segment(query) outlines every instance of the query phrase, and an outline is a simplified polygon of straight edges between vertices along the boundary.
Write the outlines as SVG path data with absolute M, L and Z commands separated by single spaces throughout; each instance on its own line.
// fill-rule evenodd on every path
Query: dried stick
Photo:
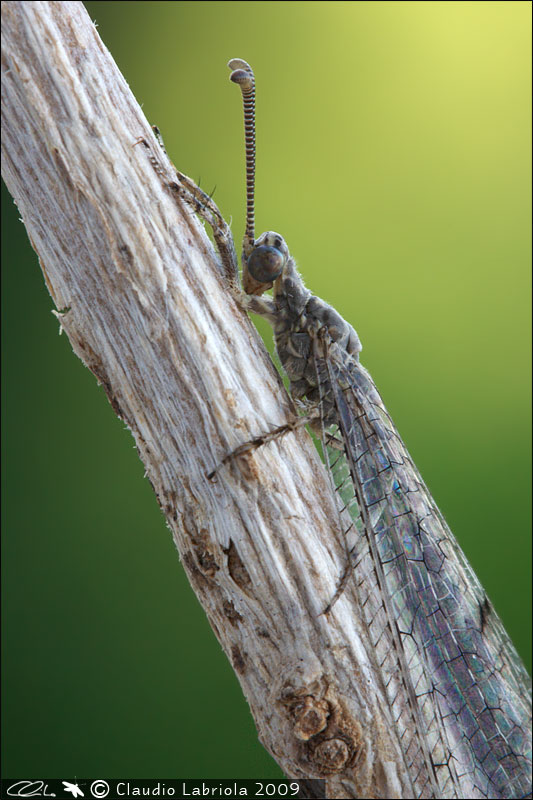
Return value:
M 191 583 L 235 671 L 252 710 L 261 741 L 289 777 L 327 779 L 327 797 L 411 797 L 413 788 L 372 662 L 373 654 L 359 616 L 354 592 L 346 591 L 330 613 L 322 614 L 345 567 L 345 550 L 337 527 L 335 505 L 327 478 L 310 438 L 301 430 L 226 463 L 213 483 L 206 476 L 232 449 L 292 417 L 291 404 L 255 330 L 228 289 L 224 273 L 202 227 L 187 207 L 181 207 L 166 184 L 173 181 L 173 170 L 81 2 L 7 2 L 2 4 L 3 122 L 3 177 L 19 208 L 62 325 L 76 353 L 104 387 L 116 414 L 128 424 Z

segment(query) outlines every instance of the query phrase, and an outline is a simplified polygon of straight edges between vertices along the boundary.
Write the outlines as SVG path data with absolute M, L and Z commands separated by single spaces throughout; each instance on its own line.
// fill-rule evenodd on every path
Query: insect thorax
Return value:
M 361 346 L 357 333 L 329 304 L 314 295 L 305 287 L 292 258 L 289 258 L 282 275 L 274 284 L 274 301 L 276 310 L 274 326 L 274 334 L 276 349 L 282 365 L 290 381 L 291 394 L 296 398 L 305 399 L 312 404 L 320 402 L 323 396 L 324 386 L 319 392 L 316 363 L 317 353 L 323 352 L 324 357 L 339 359 L 343 362 L 357 362 Z

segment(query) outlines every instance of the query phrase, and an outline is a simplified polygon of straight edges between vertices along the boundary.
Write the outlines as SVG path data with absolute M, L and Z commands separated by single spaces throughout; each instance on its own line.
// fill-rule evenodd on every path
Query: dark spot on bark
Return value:
M 133 255 L 130 248 L 127 244 L 122 244 L 119 248 L 119 253 L 122 260 L 126 266 L 131 267 L 133 264 Z
M 321 769 L 326 774 L 334 774 L 343 770 L 352 756 L 347 742 L 339 738 L 333 738 L 324 740 L 313 749 L 313 760 Z
M 198 567 L 194 556 L 190 551 L 182 555 L 182 562 L 186 571 L 190 581 L 195 589 L 204 591 L 207 589 L 208 583 L 207 579 L 203 574 Z
M 233 645 L 231 651 L 231 656 L 232 664 L 236 672 L 242 675 L 246 672 L 246 663 L 245 658 L 237 645 Z
M 239 623 L 243 623 L 243 618 L 236 610 L 232 601 L 226 600 L 223 604 L 223 612 L 226 617 L 234 627 L 238 627 Z
M 311 696 L 307 696 L 294 708 L 294 714 L 296 721 L 293 730 L 295 736 L 301 740 L 306 741 L 323 731 L 326 727 L 330 711 L 328 702 L 324 700 L 318 700 Z
M 238 553 L 233 541 L 230 541 L 229 547 L 224 551 L 228 558 L 228 567 L 229 573 L 234 582 L 245 592 L 248 592 L 251 585 L 251 579 Z
M 126 417 L 118 401 L 113 392 L 110 384 L 107 379 L 100 377 L 100 381 L 102 385 L 115 414 L 122 420 L 128 424 Z M 90 367 L 94 374 L 98 376 L 96 372 Z
M 198 564 L 203 573 L 208 577 L 213 577 L 220 568 L 211 552 L 207 549 L 198 548 L 197 551 L 195 545 L 195 549 L 197 553 Z

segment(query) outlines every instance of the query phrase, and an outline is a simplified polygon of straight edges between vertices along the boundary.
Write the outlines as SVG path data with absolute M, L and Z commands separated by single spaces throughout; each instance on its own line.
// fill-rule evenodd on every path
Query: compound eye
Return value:
M 260 245 L 253 250 L 248 259 L 247 263 L 247 267 L 250 274 L 256 281 L 263 283 L 272 283 L 282 272 L 286 260 L 282 253 L 275 247 L 264 245 Z

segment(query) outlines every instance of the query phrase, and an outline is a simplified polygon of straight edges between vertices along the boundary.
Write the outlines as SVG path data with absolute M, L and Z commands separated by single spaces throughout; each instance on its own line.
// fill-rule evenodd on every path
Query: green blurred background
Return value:
M 238 56 L 252 62 L 258 85 L 257 230 L 274 229 L 283 233 L 310 289 L 330 302 L 356 327 L 365 347 L 362 356 L 421 472 L 529 666 L 530 612 L 529 493 L 529 272 L 530 4 L 522 2 L 89 2 L 87 9 L 151 122 L 159 125 L 174 164 L 211 190 L 240 242 L 243 230 L 244 176 L 240 94 L 228 81 L 227 59 Z M 14 205 L 3 203 L 4 579 L 3 770 L 8 777 L 278 777 L 282 772 L 257 741 L 254 725 L 238 684 L 189 586 L 130 437 L 91 375 L 73 355 L 51 312 L 53 306 Z

